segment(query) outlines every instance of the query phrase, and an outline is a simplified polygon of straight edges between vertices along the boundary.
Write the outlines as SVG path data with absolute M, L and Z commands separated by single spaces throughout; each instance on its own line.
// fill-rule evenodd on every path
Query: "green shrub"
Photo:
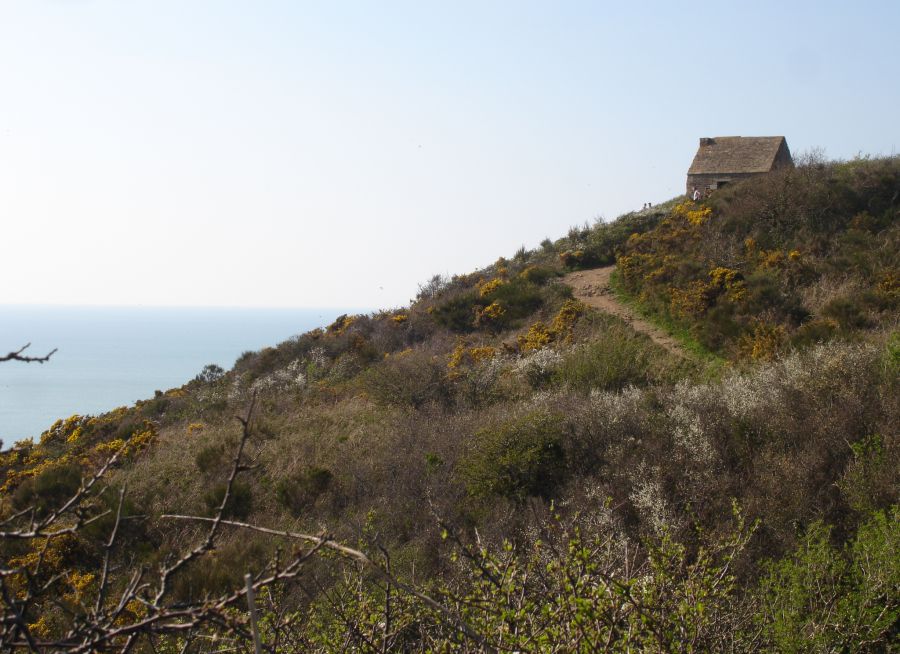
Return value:
M 582 391 L 594 389 L 607 390 L 620 390 L 629 384 L 640 385 L 657 380 L 665 371 L 657 369 L 665 364 L 669 357 L 646 338 L 623 326 L 613 325 L 586 345 L 573 350 L 566 355 L 554 374 L 553 381 L 558 384 Z
M 771 565 L 761 583 L 760 618 L 764 632 L 771 640 L 776 651 L 788 653 L 815 652 L 882 652 L 890 650 L 900 615 L 900 512 L 896 507 L 889 512 L 880 512 L 861 526 L 854 541 L 847 548 L 839 549 L 831 545 L 831 529 L 820 522 L 813 523 L 795 552 L 791 556 Z
M 224 442 L 208 444 L 199 450 L 195 457 L 195 463 L 198 469 L 204 473 L 208 473 L 216 471 L 224 464 L 226 456 L 226 447 Z
M 227 518 L 246 519 L 250 514 L 253 507 L 253 499 L 252 490 L 248 483 L 236 480 L 232 486 L 230 495 L 223 514 Z M 204 501 L 211 514 L 215 512 L 221 504 L 224 498 L 226 490 L 226 483 L 215 485 L 204 497 Z
M 530 315 L 542 306 L 543 300 L 541 290 L 536 284 L 521 278 L 517 278 L 498 287 L 481 300 L 486 303 L 499 302 L 506 311 L 503 324 L 505 327 L 514 321 Z
M 82 469 L 77 463 L 57 465 L 49 467 L 33 478 L 27 479 L 19 485 L 13 494 L 12 501 L 15 508 L 19 510 L 33 506 L 40 517 L 59 508 L 79 490 L 82 479 Z
M 562 443 L 564 432 L 561 416 L 537 412 L 533 412 L 495 427 L 482 429 L 474 435 L 472 450 L 460 465 L 460 473 L 470 495 L 481 497 L 498 496 L 520 501 L 532 496 L 550 498 L 566 477 L 566 459 Z
M 849 331 L 864 328 L 871 325 L 862 307 L 857 300 L 849 298 L 838 298 L 828 303 L 822 310 L 824 316 L 834 319 L 844 331 Z
M 417 409 L 429 403 L 435 403 L 448 406 L 452 403 L 453 393 L 452 385 L 446 376 L 446 365 L 436 357 L 427 352 L 419 350 L 413 350 L 393 355 L 368 370 L 363 377 L 363 384 L 370 397 L 380 404 Z
M 885 348 L 883 359 L 886 376 L 886 379 L 891 380 L 895 382 L 900 376 L 900 331 L 894 331 L 891 335 Z
M 851 508 L 864 515 L 888 506 L 898 499 L 898 489 L 896 477 L 896 453 L 891 446 L 895 439 L 886 439 L 875 433 L 851 445 L 853 455 L 838 485 Z
M 548 280 L 554 277 L 558 274 L 554 269 L 546 266 L 529 266 L 520 273 L 520 277 L 524 280 L 530 283 L 535 284 L 540 286 L 546 284 Z
M 195 376 L 194 381 L 201 384 L 211 384 L 217 381 L 223 377 L 226 371 L 220 366 L 216 364 L 208 364 Z
M 312 506 L 315 502 L 330 486 L 333 476 L 330 470 L 316 466 L 309 466 L 304 469 L 278 482 L 276 492 L 279 502 L 296 517 Z
M 806 322 L 798 328 L 791 340 L 792 344 L 796 347 L 801 348 L 819 343 L 823 343 L 833 338 L 836 332 L 837 325 L 834 321 L 817 319 Z
M 433 319 L 440 325 L 456 333 L 467 333 L 474 330 L 475 308 L 478 297 L 473 290 L 448 299 L 434 306 L 431 312 Z
M 241 538 L 232 541 L 217 544 L 214 556 L 201 557 L 172 579 L 172 593 L 174 597 L 183 600 L 195 600 L 202 597 L 231 591 L 244 585 L 243 575 L 249 572 L 257 572 L 264 566 L 269 548 L 260 536 L 243 534 Z M 180 651 L 182 646 L 174 649 Z M 164 649 L 160 651 L 171 651 Z

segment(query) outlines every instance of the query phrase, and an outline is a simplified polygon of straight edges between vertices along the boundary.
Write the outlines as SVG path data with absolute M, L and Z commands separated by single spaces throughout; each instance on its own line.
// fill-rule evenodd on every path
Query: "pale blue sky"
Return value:
M 683 191 L 684 175 L 701 135 L 786 135 L 794 154 L 819 146 L 831 157 L 893 153 L 899 144 L 900 2 L 489 2 L 259 2 L 135 0 L 0 0 L 0 303 L 389 307 L 405 303 L 423 280 L 436 273 L 463 273 L 600 216 L 610 219 L 647 201 L 659 202 Z

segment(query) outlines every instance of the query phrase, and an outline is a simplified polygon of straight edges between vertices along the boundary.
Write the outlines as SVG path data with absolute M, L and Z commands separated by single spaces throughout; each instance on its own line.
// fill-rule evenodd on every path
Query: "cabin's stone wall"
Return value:
M 695 186 L 703 195 L 708 191 L 715 190 L 725 183 L 731 182 L 766 173 L 720 173 L 716 174 L 687 174 L 686 193 L 691 198 Z

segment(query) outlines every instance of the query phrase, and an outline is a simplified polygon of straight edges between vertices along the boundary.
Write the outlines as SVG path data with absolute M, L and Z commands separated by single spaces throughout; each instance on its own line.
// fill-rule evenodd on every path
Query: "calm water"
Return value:
M 0 363 L 0 436 L 7 447 L 20 438 L 39 435 L 58 418 L 76 414 L 95 414 L 153 396 L 154 391 L 180 386 L 198 373 L 205 364 L 215 363 L 228 370 L 241 353 L 277 344 L 297 334 L 331 323 L 338 314 L 355 311 L 300 309 L 83 308 L 67 307 L 0 307 L 0 349 L 3 355 L 31 341 L 32 347 L 24 353 L 39 357 L 56 347 L 59 351 L 45 364 L 13 362 Z

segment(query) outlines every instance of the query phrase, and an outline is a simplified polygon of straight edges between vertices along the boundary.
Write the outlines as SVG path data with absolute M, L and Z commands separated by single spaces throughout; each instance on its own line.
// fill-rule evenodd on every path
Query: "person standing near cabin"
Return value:
M 693 193 L 692 198 L 694 202 L 699 201 L 701 197 L 701 194 L 699 190 L 695 187 L 693 187 Z

